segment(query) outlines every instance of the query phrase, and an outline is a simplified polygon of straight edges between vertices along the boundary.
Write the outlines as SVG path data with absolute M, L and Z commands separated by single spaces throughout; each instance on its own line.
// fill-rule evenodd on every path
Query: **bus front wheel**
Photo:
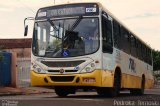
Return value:
M 109 91 L 109 96 L 114 97 L 119 95 L 121 84 L 121 79 L 120 74 L 116 73 L 114 77 L 114 83 L 113 88 L 110 88 Z
M 121 83 L 121 79 L 120 74 L 116 73 L 114 77 L 114 83 L 113 87 L 109 88 L 104 87 L 100 88 L 97 88 L 97 93 L 102 96 L 104 96 L 115 97 L 119 95 Z
M 54 87 L 55 92 L 58 96 L 62 97 L 66 97 L 69 93 L 67 89 L 64 87 Z

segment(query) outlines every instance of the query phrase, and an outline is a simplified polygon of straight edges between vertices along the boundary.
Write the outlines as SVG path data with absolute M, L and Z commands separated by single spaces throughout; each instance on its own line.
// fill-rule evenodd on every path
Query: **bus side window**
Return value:
M 143 60 L 142 55 L 142 44 L 138 39 L 138 58 L 141 60 Z
M 120 38 L 121 40 L 120 29 L 120 25 L 118 24 L 119 23 L 114 20 L 113 21 L 113 28 L 114 42 L 114 46 L 119 49 L 121 49 L 120 46 L 121 48 L 120 43 L 121 45 L 120 40 L 121 42 Z
M 135 57 L 137 57 L 137 52 L 136 43 L 136 39 L 131 33 L 131 55 Z
M 130 47 L 131 49 L 130 44 L 130 35 L 128 31 L 122 26 L 121 29 L 121 41 L 122 39 L 121 44 L 122 46 L 122 50 L 128 54 L 130 54 L 130 50 L 131 52 Z
M 152 52 L 150 48 L 149 51 L 149 62 L 148 62 L 151 66 L 153 62 L 152 59 Z
M 147 48 L 144 44 L 144 49 L 145 53 L 144 58 L 144 60 L 147 64 Z
M 112 24 L 111 20 L 109 20 L 108 21 L 107 16 L 102 16 L 102 35 L 103 41 L 102 39 L 103 43 L 103 52 L 106 53 L 112 53 L 113 52 L 113 48 L 112 33 Z

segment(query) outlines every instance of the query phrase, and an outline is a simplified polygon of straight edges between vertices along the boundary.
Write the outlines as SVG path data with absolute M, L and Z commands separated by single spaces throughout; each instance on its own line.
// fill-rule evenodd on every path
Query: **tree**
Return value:
M 155 71 L 156 70 L 160 70 L 160 51 L 157 50 L 153 50 L 153 70 Z
M 0 53 L 0 61 L 4 60 L 3 59 L 2 53 Z
M 0 63 L 3 59 L 3 56 L 1 51 L 6 48 L 5 47 L 4 45 L 0 45 Z

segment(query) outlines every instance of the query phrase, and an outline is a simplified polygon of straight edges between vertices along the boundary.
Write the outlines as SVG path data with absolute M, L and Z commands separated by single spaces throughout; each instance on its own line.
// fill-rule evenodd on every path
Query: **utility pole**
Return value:
M 54 1 L 54 6 L 55 4 L 55 0 Z

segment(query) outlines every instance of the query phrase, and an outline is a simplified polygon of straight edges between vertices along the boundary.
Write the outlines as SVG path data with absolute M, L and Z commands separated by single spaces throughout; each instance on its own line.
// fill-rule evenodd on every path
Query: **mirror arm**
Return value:
M 26 27 L 26 20 L 34 20 L 34 17 L 28 17 L 24 19 L 24 28 L 25 32 L 24 30 L 24 36 L 27 36 L 28 30 L 28 24 Z
M 34 17 L 28 17 L 24 19 L 24 29 L 26 25 L 26 20 L 34 20 Z

